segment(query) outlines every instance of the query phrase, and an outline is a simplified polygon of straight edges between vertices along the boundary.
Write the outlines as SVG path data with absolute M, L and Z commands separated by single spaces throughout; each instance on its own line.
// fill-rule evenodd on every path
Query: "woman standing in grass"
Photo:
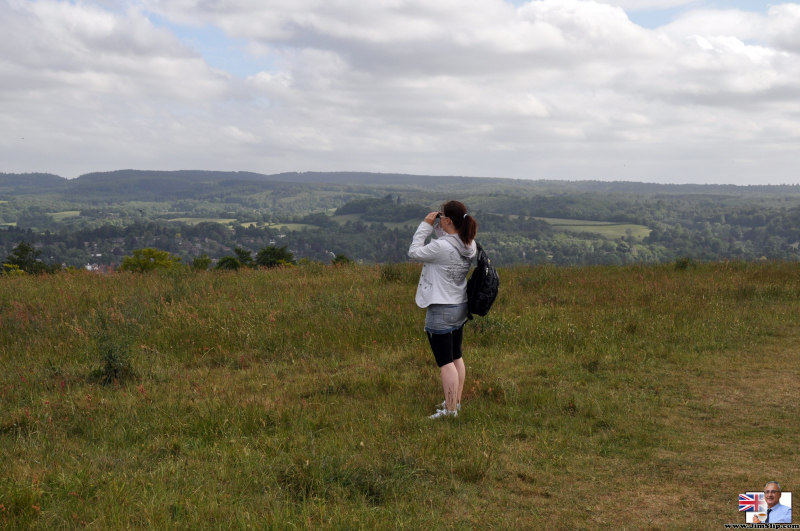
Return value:
M 466 206 L 458 201 L 451 200 L 443 204 L 440 212 L 430 212 L 415 232 L 409 251 L 409 257 L 424 263 L 416 295 L 416 302 L 419 307 L 427 309 L 425 328 L 437 364 L 440 368 L 445 400 L 438 411 L 429 418 L 434 419 L 458 415 L 465 376 L 465 369 L 461 349 L 464 324 L 467 320 L 468 310 L 466 290 L 466 277 L 476 250 L 474 239 L 477 232 L 477 223 L 467 212 Z M 438 238 L 425 245 L 425 241 L 433 231 Z

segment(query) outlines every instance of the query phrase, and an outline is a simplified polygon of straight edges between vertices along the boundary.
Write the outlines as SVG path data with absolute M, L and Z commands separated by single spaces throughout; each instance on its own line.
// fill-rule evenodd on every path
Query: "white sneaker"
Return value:
M 432 415 L 427 418 L 432 419 L 436 419 L 448 417 L 454 417 L 454 418 L 458 416 L 458 411 L 449 411 L 445 409 L 441 409 Z
M 437 408 L 437 410 L 446 410 L 446 401 L 443 401 Z M 461 407 L 461 405 L 462 404 L 458 403 L 456 409 L 456 411 L 460 411 Z

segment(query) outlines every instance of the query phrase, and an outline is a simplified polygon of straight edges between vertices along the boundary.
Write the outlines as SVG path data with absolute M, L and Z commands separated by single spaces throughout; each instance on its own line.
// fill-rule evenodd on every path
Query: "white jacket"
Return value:
M 427 245 L 423 244 L 435 229 L 423 220 L 414 235 L 407 255 L 413 260 L 423 262 L 423 267 L 415 299 L 417 305 L 423 309 L 432 304 L 459 304 L 467 301 L 466 288 L 466 277 L 473 259 L 477 254 L 475 241 L 471 242 L 470 246 L 465 246 L 457 234 L 449 235 L 437 226 L 435 230 L 438 239 L 433 240 Z

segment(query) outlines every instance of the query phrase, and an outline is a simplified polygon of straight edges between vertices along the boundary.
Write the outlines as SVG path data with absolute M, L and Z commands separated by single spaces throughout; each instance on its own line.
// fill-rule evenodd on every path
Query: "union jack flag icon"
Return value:
M 739 494 L 739 511 L 758 511 L 765 510 L 767 508 L 763 493 L 749 492 L 751 493 Z

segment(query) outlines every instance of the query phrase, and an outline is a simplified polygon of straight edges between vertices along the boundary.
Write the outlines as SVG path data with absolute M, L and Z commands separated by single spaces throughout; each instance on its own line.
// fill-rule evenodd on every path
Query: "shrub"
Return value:
M 13 248 L 11 254 L 7 257 L 6 261 L 3 265 L 3 271 L 8 274 L 18 274 L 19 271 L 30 274 L 47 273 L 52 273 L 60 269 L 60 265 L 49 266 L 38 259 L 42 252 L 26 241 L 21 241 L 17 246 Z
M 237 270 L 241 267 L 241 263 L 235 257 L 231 256 L 225 256 L 220 259 L 217 264 L 215 268 L 218 270 Z
M 134 375 L 130 358 L 130 340 L 127 335 L 111 329 L 108 319 L 104 314 L 97 319 L 97 325 L 94 337 L 94 346 L 102 364 L 100 368 L 92 372 L 92 376 L 104 384 L 119 382 L 130 378 Z
M 330 262 L 334 265 L 340 265 L 342 266 L 351 265 L 355 262 L 343 254 L 337 254 Z
M 283 265 L 296 265 L 293 253 L 287 250 L 286 246 L 280 247 L 268 246 L 258 251 L 255 261 L 257 265 L 265 267 L 277 267 Z
M 234 250 L 237 259 L 241 267 L 255 268 L 256 264 L 254 262 L 250 251 L 243 249 L 237 246 Z
M 5 263 L 2 270 L 0 270 L 0 273 L 10 276 L 23 276 L 28 274 L 17 265 Z
M 687 270 L 692 264 L 692 260 L 690 256 L 681 257 L 676 259 L 675 264 L 675 270 Z
M 143 248 L 145 249 L 134 250 L 132 256 L 125 257 L 119 269 L 122 271 L 143 272 L 158 269 L 172 269 L 180 264 L 180 258 L 172 255 L 168 252 L 152 248 Z
M 235 256 L 226 256 L 220 259 L 216 266 L 216 269 L 221 270 L 237 270 L 242 267 L 255 268 L 256 264 L 253 259 L 250 251 L 237 247 L 234 250 Z
M 203 254 L 195 258 L 192 262 L 191 266 L 193 270 L 199 270 L 203 271 L 208 269 L 213 261 L 209 258 L 207 254 L 203 253 Z

